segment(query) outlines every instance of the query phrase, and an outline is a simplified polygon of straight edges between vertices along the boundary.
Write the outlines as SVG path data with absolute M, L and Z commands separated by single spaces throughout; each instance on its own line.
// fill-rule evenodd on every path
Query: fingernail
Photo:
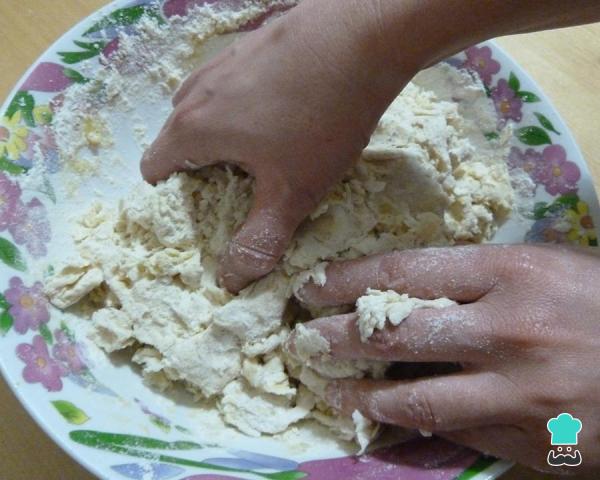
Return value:
M 338 382 L 333 381 L 333 382 L 328 383 L 325 393 L 325 399 L 328 404 L 333 408 L 337 410 L 341 410 L 342 399 L 341 390 L 339 386 Z
M 306 306 L 313 306 L 317 307 L 321 306 L 319 299 L 318 291 L 321 287 L 315 285 L 310 283 L 304 285 L 293 293 L 295 297 L 301 305 Z

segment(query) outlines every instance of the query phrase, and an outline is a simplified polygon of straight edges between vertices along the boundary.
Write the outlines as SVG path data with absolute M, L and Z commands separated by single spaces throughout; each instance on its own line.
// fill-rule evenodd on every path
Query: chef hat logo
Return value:
M 551 445 L 576 445 L 578 441 L 577 437 L 582 428 L 582 422 L 568 413 L 562 413 L 559 415 L 551 419 L 547 422 L 547 428 L 551 435 Z

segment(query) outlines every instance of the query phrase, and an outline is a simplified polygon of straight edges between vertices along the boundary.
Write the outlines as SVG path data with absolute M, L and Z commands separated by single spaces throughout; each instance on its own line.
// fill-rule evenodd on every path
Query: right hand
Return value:
M 270 272 L 287 247 L 296 228 L 356 160 L 367 143 L 376 123 L 389 104 L 419 68 L 411 67 L 391 68 L 372 13 L 364 11 L 371 7 L 363 5 L 358 9 L 336 7 L 337 2 L 306 1 L 269 25 L 251 33 L 223 51 L 215 58 L 192 73 L 173 98 L 174 110 L 157 138 L 144 155 L 141 167 L 144 178 L 153 183 L 166 178 L 174 172 L 225 162 L 236 165 L 255 177 L 256 185 L 254 203 L 247 219 L 226 248 L 220 266 L 220 283 L 230 291 L 237 292 L 252 281 Z
M 461 364 L 461 371 L 401 380 L 345 379 L 330 382 L 326 398 L 332 407 L 349 415 L 356 410 L 376 421 L 414 429 L 421 429 L 485 453 L 556 473 L 598 472 L 600 468 L 600 417 L 597 406 L 600 395 L 600 321 L 600 299 L 596 291 L 600 276 L 600 253 L 599 249 L 546 245 L 473 245 L 458 247 L 399 251 L 332 263 L 327 268 L 325 285 L 306 284 L 297 294 L 303 303 L 317 307 L 352 305 L 369 288 L 395 291 L 426 299 L 446 297 L 461 303 L 447 308 L 415 310 L 396 327 L 389 325 L 374 332 L 367 342 L 362 343 L 355 313 L 320 318 L 304 324 L 306 328 L 316 330 L 329 341 L 331 357 L 338 360 L 373 360 L 393 362 L 449 362 Z M 565 411 L 582 420 L 583 426 L 576 446 L 584 460 L 581 467 L 550 467 L 547 462 L 550 440 L 546 422 Z

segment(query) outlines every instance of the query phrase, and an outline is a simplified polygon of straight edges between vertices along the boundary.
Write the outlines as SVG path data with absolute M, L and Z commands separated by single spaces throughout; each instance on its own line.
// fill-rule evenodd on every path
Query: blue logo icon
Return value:
M 554 466 L 579 466 L 582 462 L 582 458 L 579 450 L 573 450 L 572 446 L 578 444 L 578 435 L 582 428 L 582 421 L 568 413 L 562 413 L 556 417 L 550 419 L 547 423 L 547 428 L 551 435 L 551 446 L 557 446 L 555 453 L 554 449 L 549 451 L 547 459 L 549 465 Z

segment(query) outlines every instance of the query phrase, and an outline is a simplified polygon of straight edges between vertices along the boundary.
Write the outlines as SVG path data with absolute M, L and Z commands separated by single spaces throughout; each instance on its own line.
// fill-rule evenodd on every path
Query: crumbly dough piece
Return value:
M 134 338 L 133 323 L 130 317 L 119 309 L 109 307 L 94 311 L 91 318 L 93 327 L 90 337 L 96 344 L 109 353 L 126 348 L 134 343 Z
M 45 292 L 52 300 L 54 305 L 62 309 L 68 308 L 80 300 L 103 282 L 102 270 L 92 267 L 89 263 L 79 259 L 76 259 L 71 262 L 67 263 L 57 275 L 53 275 L 45 284 Z
M 455 302 L 446 298 L 442 298 L 433 300 L 424 300 L 410 297 L 406 294 L 399 294 L 393 290 L 383 291 L 372 289 L 368 289 L 365 295 L 359 298 L 356 303 L 356 310 L 358 314 L 358 325 L 362 342 L 366 342 L 376 329 L 379 330 L 383 329 L 388 321 L 394 326 L 397 326 L 415 310 L 426 308 L 432 308 L 439 309 L 448 307 L 456 304 Z
M 244 433 L 251 436 L 258 436 L 262 433 L 273 434 L 283 432 L 291 425 L 309 416 L 315 404 L 314 396 L 305 389 L 300 389 L 294 406 L 287 397 L 267 394 L 254 389 L 241 380 L 237 380 L 230 383 L 223 391 L 223 398 L 219 405 L 226 421 L 231 424 L 236 426 Z
M 241 373 L 251 386 L 259 390 L 263 390 L 267 393 L 289 397 L 293 397 L 296 393 L 296 388 L 290 386 L 289 378 L 285 370 L 283 360 L 278 356 L 271 356 L 263 365 L 256 359 L 248 358 L 244 360 Z
M 45 286 L 51 302 L 61 309 L 83 302 L 92 322 L 91 338 L 107 352 L 134 347 L 133 361 L 140 364 L 146 380 L 163 390 L 180 381 L 201 399 L 209 399 L 218 408 L 224 421 L 250 435 L 269 434 L 284 431 L 296 422 L 310 418 L 330 427 L 340 439 L 355 440 L 364 448 L 378 427 L 355 414 L 355 419 L 334 413 L 323 400 L 327 381 L 334 378 L 382 377 L 386 364 L 381 362 L 338 362 L 328 355 L 328 343 L 310 337 L 294 356 L 283 347 L 292 327 L 303 317 L 288 301 L 307 280 L 323 284 L 327 262 L 397 249 L 488 240 L 512 210 L 513 194 L 505 162 L 508 154 L 507 136 L 501 130 L 499 139 L 490 143 L 484 135 L 496 129 L 495 112 L 483 89 L 469 75 L 442 64 L 419 75 L 393 103 L 382 118 L 360 160 L 330 192 L 298 230 L 276 271 L 234 296 L 218 286 L 216 273 L 219 255 L 250 210 L 254 190 L 253 179 L 231 168 L 208 167 L 189 175 L 179 173 L 153 187 L 142 182 L 114 206 L 97 203 L 74 225 L 73 237 L 80 256 L 65 260 Z M 409 308 L 434 306 L 386 293 L 371 294 L 361 301 L 365 337 L 388 321 L 398 323 Z

